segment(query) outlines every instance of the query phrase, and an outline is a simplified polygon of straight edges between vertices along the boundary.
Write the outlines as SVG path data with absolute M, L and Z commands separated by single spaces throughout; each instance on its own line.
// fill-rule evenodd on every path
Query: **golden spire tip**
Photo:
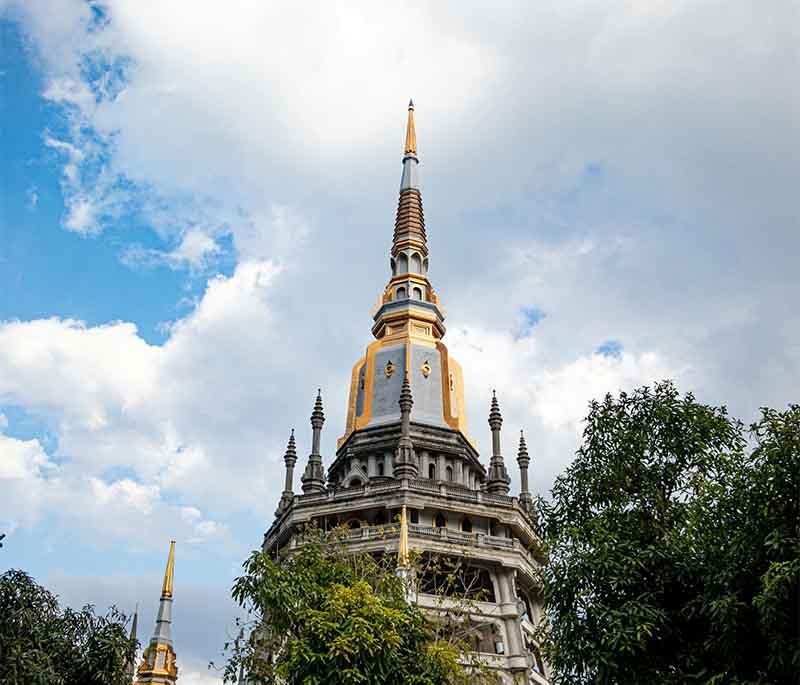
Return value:
M 404 154 L 409 155 L 416 155 L 417 151 L 416 137 L 413 112 L 414 114 L 414 107 L 413 100 L 410 99 L 408 109 L 408 118 Z
M 162 597 L 167 597 L 171 598 L 173 593 L 174 560 L 175 541 L 173 539 L 170 543 L 170 549 L 164 579 L 162 590 Z

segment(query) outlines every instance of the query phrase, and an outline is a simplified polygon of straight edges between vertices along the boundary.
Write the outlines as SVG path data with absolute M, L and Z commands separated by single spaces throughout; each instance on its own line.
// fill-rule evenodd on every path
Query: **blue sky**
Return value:
M 800 279 L 795 265 L 800 243 L 795 187 L 800 171 L 797 14 L 791 3 L 625 3 L 509 3 L 489 10 L 480 3 L 272 4 L 197 2 L 150 3 L 1 0 L 3 118 L 0 205 L 0 529 L 8 533 L 0 565 L 25 568 L 74 604 L 142 606 L 141 630 L 150 631 L 169 538 L 177 538 L 175 629 L 183 683 L 216 683 L 204 668 L 222 644 L 235 611 L 226 595 L 242 561 L 268 527 L 283 483 L 281 458 L 290 427 L 296 429 L 301 460 L 310 446 L 309 416 L 318 386 L 325 400 L 324 459 L 330 460 L 343 427 L 350 370 L 370 339 L 370 312 L 386 281 L 407 98 L 415 99 L 432 280 L 447 310 L 447 346 L 464 366 L 470 430 L 486 454 L 489 393 L 496 387 L 508 430 L 525 429 L 533 460 L 532 485 L 542 493 L 572 457 L 589 399 L 666 378 L 749 421 L 761 405 L 780 407 L 794 399 L 800 376 Z

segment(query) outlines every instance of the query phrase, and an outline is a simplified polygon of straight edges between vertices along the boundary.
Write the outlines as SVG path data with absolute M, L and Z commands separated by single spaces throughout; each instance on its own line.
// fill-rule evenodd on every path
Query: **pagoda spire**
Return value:
M 392 254 L 395 259 L 399 252 L 406 248 L 418 249 L 426 258 L 428 253 L 418 171 L 417 145 L 414 118 L 414 103 L 410 100 L 408 111 L 408 120 L 406 130 L 406 138 L 402 163 L 403 167 L 400 189 L 400 195 L 396 217 Z
M 388 336 L 403 337 L 411 334 L 424 336 L 432 340 L 441 339 L 445 333 L 444 314 L 440 306 L 439 299 L 428 278 L 429 257 L 418 170 L 417 141 L 414 116 L 415 107 L 413 101 L 409 101 L 399 197 L 396 214 L 392 244 L 390 252 L 391 277 L 373 312 L 373 335 L 380 340 Z
M 506 469 L 502 455 L 500 445 L 500 431 L 503 421 L 494 389 L 490 408 L 489 421 L 488 419 L 492 434 L 492 458 L 491 456 L 487 480 L 487 489 L 490 493 L 507 495 L 509 491 L 510 478 Z
M 399 401 L 401 416 L 401 433 L 395 453 L 394 476 L 400 479 L 408 478 L 412 479 L 417 477 L 418 473 L 417 460 L 412 440 L 410 436 L 410 413 L 413 405 L 413 401 L 409 379 L 408 370 L 406 370 Z
M 175 540 L 170 543 L 168 559 L 163 582 L 158 614 L 153 635 L 148 646 L 144 651 L 141 664 L 138 669 L 137 683 L 155 683 L 173 685 L 177 680 L 178 672 L 171 634 L 171 618 L 173 595 Z
M 129 637 L 129 642 L 135 646 L 134 649 L 138 651 L 137 639 L 138 617 L 138 604 L 137 602 L 133 617 Z M 135 652 L 126 663 L 125 668 L 125 672 L 128 678 L 133 681 L 135 674 L 136 653 Z
M 285 476 L 285 486 L 275 515 L 278 516 L 291 504 L 294 496 L 293 489 L 293 478 L 294 468 L 297 458 L 294 430 L 292 428 L 284 457 L 286 473 Z
M 318 389 L 318 393 L 310 420 L 312 427 L 312 449 L 301 480 L 303 493 L 325 492 L 325 477 L 320 450 L 321 430 L 325 420 L 320 389 Z
M 520 472 L 521 484 L 520 496 L 519 497 L 520 504 L 526 511 L 530 511 L 532 506 L 532 497 L 529 490 L 528 475 L 528 469 L 530 462 L 530 458 L 527 449 L 525 438 L 522 430 L 520 430 L 520 439 L 517 460 Z

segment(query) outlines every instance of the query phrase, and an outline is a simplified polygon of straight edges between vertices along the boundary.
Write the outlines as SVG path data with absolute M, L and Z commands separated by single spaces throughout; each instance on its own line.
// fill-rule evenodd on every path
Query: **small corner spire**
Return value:
M 518 451 L 517 462 L 519 467 L 521 480 L 521 485 L 519 498 L 520 504 L 524 510 L 530 513 L 532 509 L 532 498 L 529 489 L 528 470 L 530 463 L 530 459 L 525 440 L 523 431 L 520 429 L 520 439 Z
M 487 488 L 490 493 L 497 494 L 507 495 L 509 490 L 510 478 L 505 466 L 501 451 L 500 440 L 500 431 L 503 422 L 498 403 L 495 390 L 493 391 L 488 422 L 492 433 L 492 458 L 491 456 L 487 480 Z
M 416 156 L 417 152 L 417 145 L 414 121 L 414 105 L 413 100 L 409 100 L 408 111 L 408 116 L 404 154 Z
M 320 452 L 321 431 L 325 420 L 320 387 L 318 391 L 311 417 L 312 435 L 312 447 L 308 462 L 301 478 L 303 492 L 307 494 L 311 492 L 325 492 L 325 475 Z
M 170 549 L 163 583 L 162 590 L 162 597 L 172 598 L 173 594 L 174 560 L 175 546 L 176 542 L 173 539 L 170 543 Z

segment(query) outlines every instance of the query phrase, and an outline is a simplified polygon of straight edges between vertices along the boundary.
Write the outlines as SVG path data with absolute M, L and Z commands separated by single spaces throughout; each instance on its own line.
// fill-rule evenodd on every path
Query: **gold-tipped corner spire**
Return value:
M 409 534 L 407 512 L 406 505 L 403 505 L 401 510 L 400 521 L 400 531 L 398 555 L 398 567 L 403 568 L 407 568 L 409 564 L 409 544 L 408 540 Z
M 170 542 L 170 549 L 162 589 L 162 597 L 172 597 L 173 593 L 174 558 L 175 542 L 174 540 Z
M 414 119 L 414 107 L 413 100 L 409 100 L 408 111 L 408 119 L 404 154 L 409 155 L 417 155 L 417 146 Z

